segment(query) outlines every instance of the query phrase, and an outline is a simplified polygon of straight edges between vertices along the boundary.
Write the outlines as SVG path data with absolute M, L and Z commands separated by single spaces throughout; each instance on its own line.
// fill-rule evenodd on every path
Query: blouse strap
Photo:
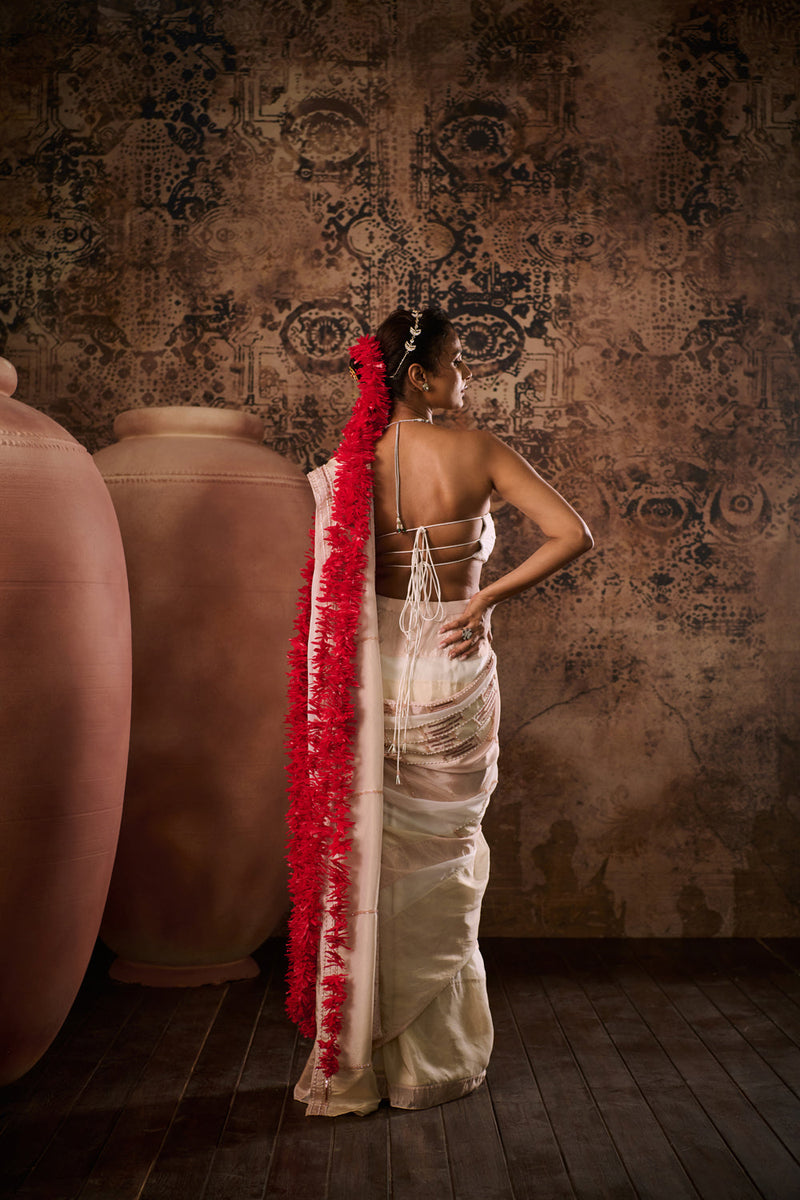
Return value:
M 400 420 L 396 424 L 396 431 L 394 451 L 395 496 L 396 506 L 396 532 L 407 532 L 402 520 L 400 510 L 400 488 L 399 465 L 399 448 Z
M 430 546 L 431 552 L 450 550 L 464 547 L 476 544 L 480 545 L 480 538 L 475 538 L 459 543 L 452 543 L 439 546 Z M 381 551 L 383 555 L 413 554 L 413 547 L 411 548 L 405 548 L 394 550 L 387 550 Z M 426 529 L 426 527 L 420 527 L 419 528 Z
M 448 521 L 429 523 L 426 526 L 405 528 L 402 530 L 394 530 L 376 535 L 376 540 L 382 538 L 393 536 L 398 532 L 414 533 L 417 528 L 424 528 L 428 529 L 442 527 L 459 523 L 464 523 L 477 520 L 482 521 L 482 533 L 486 526 L 486 517 L 491 514 L 485 513 L 466 518 L 456 518 Z M 447 547 L 436 547 L 435 548 L 442 549 Z M 470 543 L 460 543 L 459 545 Z

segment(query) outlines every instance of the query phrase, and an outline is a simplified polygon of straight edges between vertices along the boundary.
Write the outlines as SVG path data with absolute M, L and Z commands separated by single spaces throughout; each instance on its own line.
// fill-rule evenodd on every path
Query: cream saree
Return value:
M 403 601 L 377 596 L 374 590 L 374 541 L 370 539 L 358 638 L 358 726 L 351 807 L 354 824 L 350 863 L 351 885 L 346 971 L 348 980 L 337 1074 L 326 1080 L 318 1064 L 319 1046 L 315 1043 L 294 1093 L 312 1115 L 367 1114 L 385 1097 L 397 1108 L 423 1108 L 463 1096 L 481 1083 L 491 1050 L 493 1033 L 477 936 L 481 902 L 488 878 L 489 854 L 480 823 L 496 781 L 499 704 L 494 653 L 484 640 L 478 654 L 454 663 L 437 645 L 439 624 L 464 609 L 462 601 L 444 605 L 446 615 L 428 623 L 414 666 L 408 722 L 398 768 L 391 746 L 398 689 L 406 656 L 405 637 L 398 626 Z M 324 530 L 330 523 L 335 464 L 330 462 L 309 475 L 317 504 L 311 636 L 313 644 L 319 573 L 325 552 Z

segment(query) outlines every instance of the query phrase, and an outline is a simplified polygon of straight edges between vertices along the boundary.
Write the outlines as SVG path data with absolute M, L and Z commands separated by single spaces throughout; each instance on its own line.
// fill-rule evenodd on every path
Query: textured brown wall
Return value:
M 188 402 L 246 407 L 267 419 L 269 443 L 309 467 L 332 451 L 352 399 L 343 350 L 399 301 L 442 303 L 459 323 L 478 382 L 465 420 L 490 426 L 527 456 L 585 513 L 599 546 L 587 560 L 495 613 L 504 699 L 501 780 L 488 824 L 495 866 L 483 924 L 487 933 L 590 935 L 780 935 L 800 933 L 795 599 L 799 550 L 789 531 L 799 503 L 794 466 L 798 432 L 798 112 L 795 74 L 800 24 L 795 0 L 694 5 L 672 1 L 399 0 L 395 3 L 245 0 L 185 7 L 176 2 L 48 3 L 36 0 L 2 13 L 0 213 L 4 351 L 21 369 L 20 397 L 45 409 L 93 449 L 108 443 L 115 413 L 132 405 Z M 500 570 L 525 554 L 535 534 L 514 512 L 500 511 Z

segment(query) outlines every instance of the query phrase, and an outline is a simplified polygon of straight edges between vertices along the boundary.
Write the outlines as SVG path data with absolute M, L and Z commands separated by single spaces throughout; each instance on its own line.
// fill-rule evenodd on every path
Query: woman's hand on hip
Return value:
M 439 631 L 439 645 L 444 648 L 449 648 L 449 658 L 469 657 L 477 653 L 481 642 L 485 641 L 491 644 L 491 636 L 490 619 L 492 606 L 486 603 L 476 593 L 466 605 L 461 614 L 448 620 L 441 625 Z

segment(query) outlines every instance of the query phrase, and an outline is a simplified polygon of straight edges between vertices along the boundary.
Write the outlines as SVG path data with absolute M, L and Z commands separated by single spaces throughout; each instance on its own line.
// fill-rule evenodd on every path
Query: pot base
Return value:
M 150 964 L 117 957 L 109 969 L 109 978 L 126 983 L 136 983 L 153 987 L 192 987 L 210 984 L 219 984 L 235 980 L 253 978 L 259 975 L 259 967 L 251 956 L 231 962 L 211 964 L 179 965 Z

